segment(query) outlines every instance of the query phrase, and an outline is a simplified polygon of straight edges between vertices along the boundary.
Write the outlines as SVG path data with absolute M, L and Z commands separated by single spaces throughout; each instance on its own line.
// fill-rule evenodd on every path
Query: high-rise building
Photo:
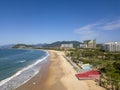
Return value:
M 93 48 L 96 48 L 96 39 L 94 39 L 93 42 Z
M 103 47 L 104 45 L 104 50 L 106 51 L 115 52 L 119 52 L 120 50 L 120 42 L 107 42 L 109 43 L 104 43 Z
M 87 48 L 96 48 L 96 39 L 92 40 L 85 40 L 84 43 L 85 44 L 87 45 Z
M 92 40 L 84 40 L 83 43 L 88 45 L 88 43 Z

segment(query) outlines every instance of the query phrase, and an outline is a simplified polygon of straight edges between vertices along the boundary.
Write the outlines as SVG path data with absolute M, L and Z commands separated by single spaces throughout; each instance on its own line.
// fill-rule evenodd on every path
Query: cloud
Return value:
M 120 20 L 116 20 L 116 21 L 109 22 L 102 26 L 101 29 L 106 30 L 115 30 L 120 29 Z
M 120 19 L 117 20 L 107 21 L 106 21 L 94 23 L 86 25 L 75 30 L 75 33 L 80 35 L 81 39 L 84 39 L 82 40 L 87 39 L 93 39 L 98 37 L 99 35 L 100 37 L 100 33 L 103 29 L 103 31 L 106 30 L 106 31 L 111 30 L 120 30 Z
M 98 33 L 96 33 L 97 26 L 101 25 L 99 24 L 101 23 L 98 24 L 97 22 L 96 24 L 92 24 L 86 25 L 80 28 L 75 30 L 75 33 L 80 34 L 82 40 L 83 39 L 92 39 L 98 37 Z

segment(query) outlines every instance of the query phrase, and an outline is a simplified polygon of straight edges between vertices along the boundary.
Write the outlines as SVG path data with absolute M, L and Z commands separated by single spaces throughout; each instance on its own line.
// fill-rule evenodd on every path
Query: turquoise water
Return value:
M 46 52 L 38 50 L 28 50 L 12 49 L 0 49 L 0 81 L 12 76 L 13 75 L 22 69 L 37 61 L 37 60 L 42 58 L 46 56 Z
M 81 69 L 87 70 L 91 70 L 92 69 L 92 65 L 85 65 L 81 67 L 83 68 Z

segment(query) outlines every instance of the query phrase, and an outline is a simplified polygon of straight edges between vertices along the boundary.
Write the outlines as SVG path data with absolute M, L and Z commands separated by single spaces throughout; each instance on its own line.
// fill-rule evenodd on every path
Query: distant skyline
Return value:
M 10 44 L 23 43 L 28 44 L 47 43 L 51 43 L 55 41 L 60 41 L 67 40 L 71 41 L 72 40 L 76 40 L 82 42 L 83 40 L 90 39 L 97 39 L 97 43 L 102 43 L 112 41 L 120 41 L 120 0 L 0 0 L 0 45 Z

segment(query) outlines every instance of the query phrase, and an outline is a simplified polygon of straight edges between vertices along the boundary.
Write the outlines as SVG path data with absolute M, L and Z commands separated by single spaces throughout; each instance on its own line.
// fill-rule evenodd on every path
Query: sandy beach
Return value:
M 78 80 L 75 76 L 76 72 L 66 59 L 63 57 L 64 53 L 63 52 L 50 50 L 49 52 L 50 54 L 49 61 L 50 59 L 50 64 L 43 64 L 42 69 L 38 74 L 26 83 L 23 85 L 17 88 L 16 90 L 105 90 L 105 89 L 97 85 L 96 84 L 93 80 Z

